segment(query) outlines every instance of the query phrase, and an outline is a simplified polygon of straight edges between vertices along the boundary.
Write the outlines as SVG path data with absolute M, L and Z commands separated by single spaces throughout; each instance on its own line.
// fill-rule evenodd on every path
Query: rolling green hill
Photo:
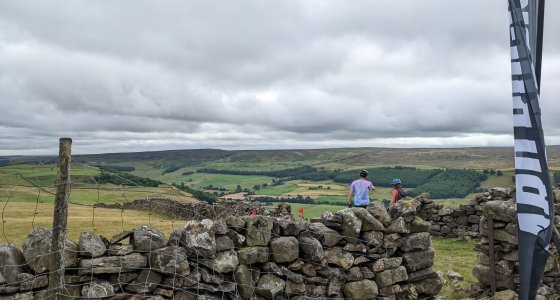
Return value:
M 252 150 L 232 151 L 208 149 L 78 155 L 72 157 L 78 167 L 72 171 L 73 181 L 79 183 L 91 183 L 91 177 L 108 179 L 100 175 L 98 167 L 108 172 L 120 172 L 120 177 L 147 178 L 168 185 L 175 184 L 210 193 L 218 196 L 239 191 L 247 191 L 261 195 L 291 197 L 299 195 L 311 197 L 321 203 L 341 203 L 346 196 L 348 184 L 356 177 L 357 170 L 366 168 L 371 171 L 370 179 L 379 187 L 388 187 L 391 178 L 398 177 L 403 179 L 405 188 L 413 193 L 430 192 L 437 198 L 462 199 L 481 189 L 512 185 L 513 165 L 512 147 L 497 148 L 460 148 L 410 149 L 364 148 L 292 150 Z M 27 179 L 15 176 L 2 178 L 2 184 L 21 184 L 32 179 L 43 185 L 54 184 L 55 157 L 20 157 L 4 157 L 1 169 L 24 173 Z M 555 172 L 560 172 L 560 146 L 551 146 L 548 150 L 550 168 Z M 468 175 L 469 169 L 478 172 L 485 170 L 499 171 L 500 176 L 488 172 L 479 178 L 476 174 Z M 390 189 L 372 196 L 379 200 L 390 198 Z M 457 174 L 451 176 L 445 169 L 455 169 Z M 117 179 L 106 182 L 120 184 Z M 449 187 L 461 187 L 448 192 Z

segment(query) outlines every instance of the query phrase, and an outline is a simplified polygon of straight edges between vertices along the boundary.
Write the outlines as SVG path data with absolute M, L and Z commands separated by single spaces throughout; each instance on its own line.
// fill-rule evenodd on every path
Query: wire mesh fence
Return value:
M 192 196 L 171 185 L 147 187 L 115 171 L 103 170 L 123 182 L 119 185 L 99 183 L 99 168 L 80 161 L 69 161 L 70 176 L 65 181 L 60 159 L 51 158 L 36 164 L 3 168 L 0 172 L 0 190 L 2 194 L 2 237 L 5 242 L 0 250 L 0 297 L 23 299 L 107 298 L 116 299 L 263 299 L 310 298 L 333 299 L 370 299 L 400 295 L 421 298 L 431 297 L 441 289 L 442 278 L 432 270 L 434 253 L 427 227 L 410 235 L 409 224 L 402 223 L 400 229 L 387 230 L 392 221 L 384 207 L 347 209 L 347 214 L 329 214 L 310 223 L 295 219 L 282 206 L 275 212 L 267 211 L 262 204 L 240 202 L 194 203 Z M 343 218 L 352 218 L 354 227 L 349 229 L 343 225 Z M 411 237 L 416 245 L 407 248 L 405 241 Z

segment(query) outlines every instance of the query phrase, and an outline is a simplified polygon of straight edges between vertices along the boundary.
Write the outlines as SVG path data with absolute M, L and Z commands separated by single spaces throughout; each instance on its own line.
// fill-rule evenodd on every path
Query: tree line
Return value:
M 280 170 L 262 171 L 233 170 L 227 170 L 207 168 L 198 169 L 197 173 L 219 174 L 240 175 L 245 175 L 264 176 L 280 178 L 291 177 L 298 176 L 299 175 L 317 171 L 315 167 L 308 166 L 299 167 Z
M 487 175 L 502 175 L 502 172 L 491 169 L 486 169 L 481 172 L 476 170 L 466 169 L 420 169 L 413 167 L 396 166 L 394 167 L 381 167 L 368 169 L 369 174 L 368 179 L 374 182 L 374 185 L 381 187 L 392 187 L 391 182 L 394 178 L 401 178 L 405 189 L 410 189 L 408 193 L 412 196 L 419 195 L 424 192 L 428 192 L 433 199 L 457 198 L 462 198 L 473 192 L 478 192 L 483 190 L 480 186 L 481 182 L 487 179 Z M 200 169 L 196 172 L 216 174 L 245 175 L 257 175 L 275 177 L 273 180 L 273 185 L 281 184 L 286 181 L 295 180 L 321 181 L 332 180 L 337 183 L 348 184 L 359 177 L 359 170 L 341 171 L 342 170 L 326 171 L 309 166 L 300 167 L 282 170 L 268 171 L 244 171 L 236 170 Z M 557 183 L 560 181 L 560 174 L 559 172 Z
M 368 179 L 374 183 L 374 185 L 381 187 L 392 187 L 391 183 L 394 178 L 398 178 L 402 180 L 404 186 L 410 188 L 414 188 L 427 182 L 435 176 L 444 171 L 440 169 L 433 169 L 429 170 L 423 169 L 417 169 L 412 167 L 404 168 L 403 167 L 395 168 L 386 167 L 384 168 L 380 168 L 368 169 L 369 174 Z M 358 171 L 354 170 L 355 171 L 348 171 L 337 174 L 333 180 L 338 183 L 349 183 L 358 178 Z
M 251 199 L 260 202 L 268 203 L 283 202 L 302 204 L 317 204 L 312 198 L 308 196 L 304 197 L 300 195 L 295 196 L 297 197 L 278 197 L 264 196 L 254 197 Z
M 109 172 L 131 172 L 135 170 L 135 167 L 131 166 L 118 166 L 111 165 L 107 166 L 99 166 L 100 169 L 105 170 Z
M 218 196 L 204 191 L 198 190 L 196 190 L 188 186 L 186 186 L 183 182 L 179 185 L 175 183 L 171 185 L 179 189 L 184 192 L 190 193 L 193 197 L 201 201 L 203 201 L 211 204 L 212 203 L 218 200 Z
M 170 166 L 163 170 L 162 175 L 165 175 L 167 173 L 171 173 L 176 171 L 182 168 L 180 167 L 182 166 Z
M 3 167 L 8 165 L 9 164 L 9 160 L 5 159 L 0 159 L 0 167 Z
M 481 182 L 487 179 L 487 175 L 474 170 L 464 169 L 448 169 L 433 177 L 428 181 L 418 186 L 409 192 L 409 196 L 417 196 L 424 192 L 429 193 L 431 198 L 435 199 L 458 198 L 462 198 L 475 191 L 479 188 Z
M 160 181 L 125 173 L 111 173 L 102 171 L 100 175 L 94 177 L 96 182 L 101 184 L 108 183 L 117 185 L 130 186 L 158 187 L 160 184 L 164 184 Z

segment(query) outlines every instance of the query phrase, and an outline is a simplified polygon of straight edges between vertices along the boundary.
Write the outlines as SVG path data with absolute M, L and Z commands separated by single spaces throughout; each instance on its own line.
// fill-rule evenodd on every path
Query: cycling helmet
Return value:
M 368 175 L 368 171 L 367 170 L 363 170 L 360 172 L 360 176 L 362 177 L 366 177 Z
M 398 178 L 396 178 L 392 180 L 392 185 L 400 184 L 402 183 L 400 179 Z

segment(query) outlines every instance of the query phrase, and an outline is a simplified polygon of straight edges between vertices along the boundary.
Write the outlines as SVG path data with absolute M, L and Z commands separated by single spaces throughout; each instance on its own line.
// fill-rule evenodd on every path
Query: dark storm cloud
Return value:
M 16 1 L 0 3 L 0 101 L 3 117 L 0 121 L 0 152 L 11 153 L 28 148 L 30 153 L 49 151 L 56 146 L 56 137 L 66 135 L 74 137 L 81 151 L 95 152 L 194 147 L 269 148 L 394 145 L 401 146 L 434 145 L 439 146 L 512 144 L 507 1 L 317 1 L 200 1 L 159 2 L 137 1 L 100 2 L 84 1 Z M 560 10 L 560 4 L 551 1 L 547 6 L 542 96 L 543 122 L 550 141 L 560 143 L 560 119 L 551 117 L 560 113 L 555 97 L 560 93 L 560 41 L 555 38 L 560 32 L 560 21 L 551 14 Z

